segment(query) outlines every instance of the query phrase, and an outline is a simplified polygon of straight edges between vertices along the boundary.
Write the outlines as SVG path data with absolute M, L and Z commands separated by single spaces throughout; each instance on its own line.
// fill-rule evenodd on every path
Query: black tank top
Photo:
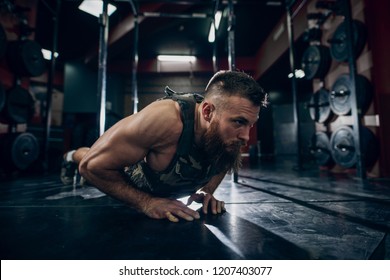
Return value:
M 156 172 L 149 167 L 144 160 L 126 168 L 125 171 L 131 185 L 143 191 L 162 197 L 177 197 L 189 195 L 195 192 L 207 183 L 216 173 L 210 162 L 205 154 L 194 145 L 194 120 L 196 103 L 200 103 L 203 99 L 202 95 L 190 93 L 176 93 L 167 87 L 165 90 L 166 95 L 163 99 L 170 99 L 176 101 L 180 106 L 183 125 L 183 130 L 179 140 L 176 152 L 168 167 L 164 171 Z

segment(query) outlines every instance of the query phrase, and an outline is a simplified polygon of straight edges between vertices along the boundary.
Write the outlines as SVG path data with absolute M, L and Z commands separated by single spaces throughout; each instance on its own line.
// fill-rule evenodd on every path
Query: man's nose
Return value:
M 243 145 L 246 145 L 248 143 L 250 136 L 250 128 L 249 126 L 247 127 L 242 129 L 239 134 L 238 137 L 243 143 Z

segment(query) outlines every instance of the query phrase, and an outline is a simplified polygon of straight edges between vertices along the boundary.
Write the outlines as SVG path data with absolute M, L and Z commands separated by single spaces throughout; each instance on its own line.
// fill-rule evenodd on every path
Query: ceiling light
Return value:
M 214 22 L 213 22 L 211 23 L 208 37 L 208 41 L 211 43 L 213 43 L 215 40 L 215 35 L 216 37 L 215 30 L 218 30 L 221 20 L 222 16 L 222 11 L 217 11 L 215 14 L 214 18 Z M 215 22 L 215 27 L 214 29 L 214 24 Z
M 194 62 L 196 61 L 196 57 L 195 56 L 179 55 L 158 55 L 157 58 L 159 61 L 163 62 Z
M 96 17 L 99 17 L 101 13 L 102 15 L 103 5 L 103 1 L 101 0 L 84 0 L 79 6 L 78 8 L 83 11 L 88 13 Z M 109 17 L 114 11 L 115 13 L 116 8 L 114 5 L 110 4 L 108 4 L 107 12 Z
M 43 55 L 44 59 L 49 60 L 51 60 L 52 56 L 52 52 L 51 51 L 46 49 L 43 49 L 41 50 Z M 59 54 L 56 51 L 55 53 L 55 57 L 58 57 Z
M 222 11 L 217 11 L 215 15 L 214 20 L 216 24 L 216 29 L 218 30 L 221 20 L 222 16 Z
M 213 43 L 215 40 L 215 32 L 214 23 L 211 23 L 208 37 L 208 41 L 211 43 Z

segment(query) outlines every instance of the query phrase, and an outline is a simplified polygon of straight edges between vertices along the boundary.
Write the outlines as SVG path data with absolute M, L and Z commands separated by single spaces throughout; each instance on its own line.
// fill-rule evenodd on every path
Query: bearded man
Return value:
M 182 219 L 189 221 L 200 218 L 200 214 L 187 206 L 194 201 L 202 203 L 202 210 L 206 215 L 210 210 L 214 215 L 225 210 L 224 202 L 216 199 L 213 194 L 227 173 L 237 171 L 241 164 L 240 149 L 249 141 L 249 131 L 258 119 L 260 109 L 266 102 L 266 94 L 252 77 L 240 71 L 219 71 L 210 80 L 203 95 L 197 94 L 178 94 L 167 88 L 165 97 L 150 104 L 138 113 L 123 119 L 109 129 L 89 148 L 83 147 L 65 154 L 61 178 L 64 183 L 70 183 L 77 165 L 82 177 L 103 192 L 154 219 L 167 219 L 175 223 Z M 186 196 L 190 196 L 187 205 L 176 199 Z

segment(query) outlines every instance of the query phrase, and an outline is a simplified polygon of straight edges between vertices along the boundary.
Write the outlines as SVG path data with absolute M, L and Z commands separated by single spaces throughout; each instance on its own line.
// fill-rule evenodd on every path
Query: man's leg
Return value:
M 62 164 L 61 171 L 61 175 L 60 177 L 63 184 L 67 185 L 74 184 L 75 182 L 75 177 L 77 173 L 78 164 L 79 164 L 81 160 L 89 150 L 89 148 L 87 147 L 83 147 L 76 150 L 68 151 L 68 152 L 64 154 L 64 158 Z

